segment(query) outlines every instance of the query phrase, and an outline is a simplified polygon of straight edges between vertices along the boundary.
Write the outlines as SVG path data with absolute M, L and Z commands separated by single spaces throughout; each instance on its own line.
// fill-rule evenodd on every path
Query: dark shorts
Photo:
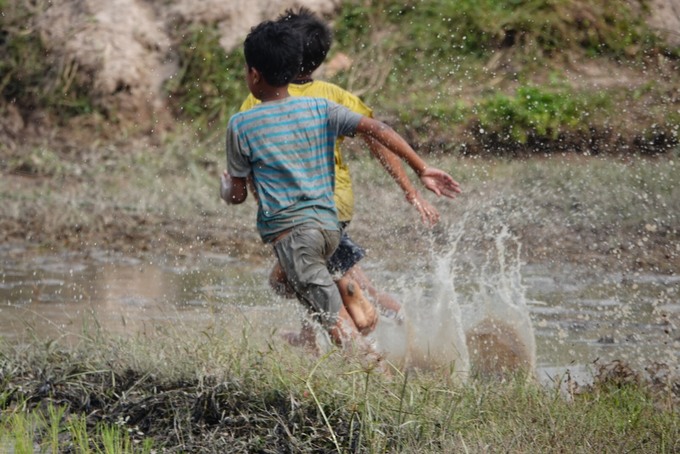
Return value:
M 366 256 L 366 251 L 351 239 L 346 232 L 347 223 L 342 223 L 342 234 L 339 245 L 327 263 L 328 270 L 333 275 L 343 275 L 350 269 Z

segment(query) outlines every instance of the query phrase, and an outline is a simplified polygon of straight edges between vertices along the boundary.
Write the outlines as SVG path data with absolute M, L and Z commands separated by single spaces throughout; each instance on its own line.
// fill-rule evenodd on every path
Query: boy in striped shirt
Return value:
M 407 162 L 416 172 L 425 186 L 436 194 L 453 197 L 460 192 L 459 185 L 445 172 L 428 166 L 399 135 L 382 122 L 363 116 L 322 98 L 290 97 L 287 86 L 298 74 L 302 57 L 302 39 L 295 29 L 284 23 L 266 21 L 254 28 L 245 40 L 246 78 L 249 90 L 262 103 L 249 110 L 238 113 L 230 119 L 227 132 L 227 169 L 222 176 L 221 196 L 229 204 L 243 203 L 247 196 L 249 180 L 252 184 L 258 200 L 257 228 L 263 241 L 272 245 L 279 262 L 299 300 L 326 329 L 335 344 L 345 348 L 355 342 L 368 348 L 343 304 L 338 290 L 326 266 L 327 260 L 340 241 L 340 228 L 334 200 L 334 146 L 338 136 L 368 135 L 384 145 Z
M 344 157 L 341 146 L 345 138 L 341 137 L 335 142 L 335 190 L 334 199 L 341 227 L 341 241 L 327 264 L 343 299 L 343 303 L 360 332 L 366 337 L 376 328 L 379 320 L 378 311 L 400 323 L 404 315 L 399 302 L 390 294 L 376 287 L 363 270 L 359 263 L 367 254 L 366 250 L 349 235 L 348 228 L 354 214 L 354 193 L 350 168 Z M 303 54 L 300 72 L 288 87 L 289 95 L 294 96 L 326 98 L 364 116 L 373 117 L 373 111 L 360 98 L 336 85 L 313 77 L 315 72 L 326 59 L 332 43 L 332 32 L 328 24 L 308 8 L 301 7 L 296 10 L 290 8 L 277 18 L 277 22 L 285 22 L 298 31 L 303 39 Z M 399 158 L 379 143 L 364 136 L 369 149 L 404 192 L 407 200 L 418 210 L 424 223 L 434 225 L 439 219 L 439 212 L 420 193 L 411 182 Z M 292 345 L 303 346 L 311 350 L 316 350 L 316 333 L 313 326 L 303 319 L 300 333 L 288 332 L 281 334 Z M 296 296 L 287 283 L 287 279 L 277 261 L 270 275 L 270 284 L 277 293 L 286 297 Z M 246 111 L 260 102 L 251 93 L 242 104 L 240 111 Z

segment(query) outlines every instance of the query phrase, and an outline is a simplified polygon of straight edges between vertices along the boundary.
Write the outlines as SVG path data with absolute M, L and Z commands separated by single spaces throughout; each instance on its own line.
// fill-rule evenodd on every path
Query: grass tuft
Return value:
M 363 367 L 357 359 L 333 351 L 318 360 L 286 347 L 247 342 L 223 332 L 209 331 L 205 337 L 179 330 L 126 341 L 105 336 L 73 346 L 37 344 L 26 346 L 2 344 L 0 368 L 5 396 L 0 439 L 15 446 L 39 446 L 45 450 L 75 449 L 79 452 L 151 452 L 151 448 L 187 452 L 313 452 L 443 452 L 493 449 L 516 452 L 607 451 L 614 439 L 617 451 L 673 452 L 679 448 L 678 406 L 663 407 L 655 383 L 644 380 L 613 381 L 612 375 L 622 376 L 623 364 L 610 366 L 592 386 L 578 388 L 576 392 L 566 396 L 557 389 L 545 388 L 522 377 L 472 380 L 466 384 L 452 384 L 436 372 L 394 370 L 386 375 Z

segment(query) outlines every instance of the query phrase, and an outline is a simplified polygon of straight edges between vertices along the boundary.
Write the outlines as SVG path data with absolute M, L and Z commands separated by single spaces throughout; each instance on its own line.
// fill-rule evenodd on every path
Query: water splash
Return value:
M 456 251 L 464 230 L 452 229 L 444 251 L 432 245 L 425 265 L 406 279 L 402 279 L 399 284 L 405 319 L 401 325 L 390 320 L 382 319 L 375 334 L 380 349 L 384 351 L 388 359 L 402 367 L 415 367 L 421 369 L 441 369 L 446 371 L 453 377 L 465 381 L 470 367 L 468 353 L 462 323 L 458 293 L 455 287 L 454 274 Z
M 521 246 L 508 230 L 504 225 L 494 239 L 494 247 L 490 250 L 482 267 L 478 272 L 472 274 L 472 295 L 462 306 L 463 321 L 471 362 L 472 371 L 477 374 L 488 375 L 522 372 L 534 375 L 536 365 L 536 346 L 534 333 L 527 303 L 526 290 L 522 283 L 520 254 Z
M 378 344 L 390 360 L 402 366 L 426 369 L 448 369 L 452 375 L 465 381 L 470 373 L 492 375 L 521 371 L 533 373 L 536 363 L 536 345 L 520 271 L 520 246 L 504 226 L 494 237 L 493 246 L 480 268 L 471 265 L 458 248 L 462 238 L 468 239 L 464 221 L 448 230 L 448 241 L 432 243 L 427 266 L 401 283 L 401 299 L 404 305 L 407 320 L 401 325 L 382 320 L 375 335 Z

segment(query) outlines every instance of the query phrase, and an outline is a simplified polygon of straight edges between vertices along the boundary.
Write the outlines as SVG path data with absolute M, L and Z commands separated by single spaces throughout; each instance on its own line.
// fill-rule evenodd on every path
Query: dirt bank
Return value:
M 45 79 L 29 81 L 37 86 L 26 88 L 44 93 L 55 90 L 53 102 L 66 104 L 61 108 L 79 109 L 79 114 L 60 131 L 66 137 L 88 128 L 101 137 L 114 137 L 130 124 L 146 133 L 166 132 L 177 126 L 177 111 L 171 111 L 170 100 L 164 84 L 181 74 L 179 49 L 191 29 L 217 29 L 219 45 L 225 54 L 238 46 L 250 27 L 262 20 L 275 17 L 286 8 L 304 6 L 332 19 L 347 1 L 339 0 L 203 0 L 171 0 L 163 2 L 144 0 L 80 0 L 68 2 L 33 2 L 21 0 L 5 8 L 17 22 L 6 24 L 11 36 L 22 36 L 21 40 L 38 39 L 44 48 L 39 55 L 15 63 L 22 65 L 35 65 L 31 58 L 49 61 L 49 72 L 31 76 Z M 638 62 L 635 70 L 605 60 L 593 61 L 567 51 L 561 58 L 564 62 L 560 63 L 571 83 L 596 90 L 618 85 L 644 91 L 646 82 L 663 80 L 677 71 L 677 66 L 665 60 L 663 52 L 649 58 L 659 60 Z M 6 146 L 27 141 L 30 137 L 55 135 L 51 125 L 59 121 L 34 106 L 17 103 L 9 93 L 7 99 L 0 99 L 0 133 Z M 680 6 L 676 0 L 631 1 L 627 1 L 670 46 L 680 44 Z M 486 65 L 485 71 L 500 78 L 510 76 L 526 63 L 512 56 L 518 46 L 499 48 Z M 565 138 L 563 142 L 582 142 L 596 141 L 612 143 L 629 128 L 612 126 L 611 130 L 598 130 L 585 137 Z M 648 142 L 653 131 L 638 137 L 621 137 L 621 141 L 634 148 L 645 148 L 634 144 Z M 496 90 L 499 79 L 492 78 L 471 90 Z M 642 125 L 649 123 L 641 110 L 625 116 Z M 582 19 L 564 18 L 565 24 L 587 22 L 594 9 L 590 6 Z M 549 79 L 553 70 L 547 66 L 534 72 L 538 78 Z M 677 103 L 678 94 L 671 87 L 667 93 L 669 104 Z M 424 145 L 432 147 L 446 137 L 439 137 Z M 74 92 L 83 99 L 66 99 L 66 94 Z M 474 98 L 474 93 L 460 93 L 461 99 Z M 469 128 L 470 141 L 475 141 L 474 128 Z M 482 148 L 492 148 L 495 144 L 481 143 Z M 414 138 L 422 141 L 422 134 L 413 134 Z M 655 140 L 667 141 L 669 137 L 656 137 Z M 356 56 L 350 55 L 347 61 L 351 62 Z M 653 102 L 642 97 L 641 102 Z M 10 46 L 27 44 L 23 41 Z M 94 109 L 96 115 L 86 114 Z M 503 32 L 501 27 L 493 33 Z M 20 33 L 15 27 L 23 27 Z M 12 49 L 0 49 L 10 53 Z M 192 81 L 201 84 L 206 81 Z
M 331 14 L 339 5 L 339 0 L 233 0 L 229 1 L 209 0 L 204 1 L 180 0 L 153 2 L 142 0 L 78 0 L 70 2 L 46 2 L 29 8 L 32 12 L 33 32 L 39 35 L 46 48 L 46 54 L 57 68 L 57 75 L 66 81 L 66 91 L 73 83 L 85 88 L 95 107 L 116 118 L 117 122 L 132 122 L 150 130 L 171 127 L 173 120 L 168 108 L 168 98 L 161 86 L 177 74 L 178 66 L 176 47 L 186 29 L 216 24 L 224 51 L 228 52 L 240 43 L 250 28 L 262 20 L 274 18 L 288 7 L 305 6 L 322 14 Z

